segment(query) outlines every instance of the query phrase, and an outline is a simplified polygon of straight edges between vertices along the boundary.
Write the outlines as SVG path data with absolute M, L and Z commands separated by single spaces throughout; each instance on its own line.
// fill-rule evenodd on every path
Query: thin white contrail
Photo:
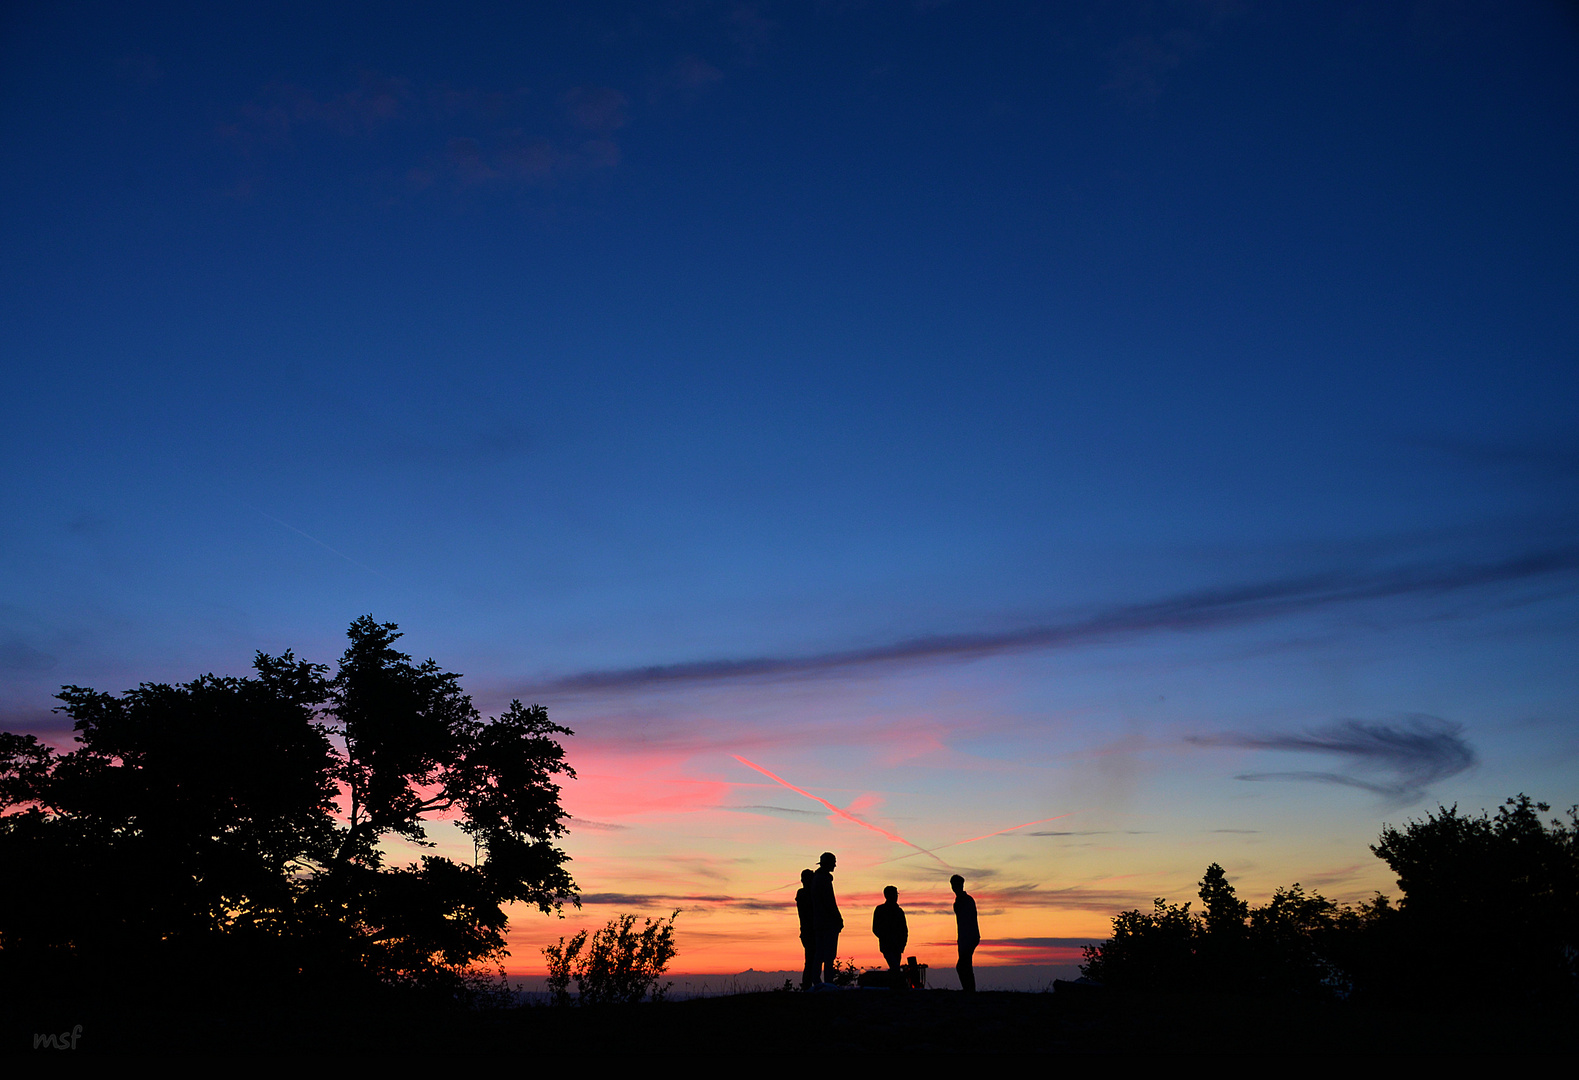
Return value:
M 308 533 L 248 503 L 242 502 L 245 506 L 271 521 L 294 532 L 355 566 L 372 574 L 393 585 L 395 583 L 378 571 L 340 551 Z

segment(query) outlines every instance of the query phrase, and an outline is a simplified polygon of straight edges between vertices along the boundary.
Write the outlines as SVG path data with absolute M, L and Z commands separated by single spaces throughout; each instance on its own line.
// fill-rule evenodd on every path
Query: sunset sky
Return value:
M 869 911 L 896 884 L 922 962 L 952 963 L 948 875 L 962 872 L 983 913 L 979 964 L 1064 963 L 1126 907 L 1187 898 L 1213 860 L 1253 903 L 1294 880 L 1348 902 L 1397 888 L 1368 847 L 1381 827 L 1447 804 L 1478 811 L 1521 791 L 1566 810 L 1579 796 L 1579 19 L 1559 2 L 663 3 L 630 4 L 8 4 L 0 15 L 0 650 L 0 728 L 71 740 L 52 695 L 65 683 L 108 689 L 248 670 L 256 649 L 334 661 L 356 616 L 399 623 L 405 649 L 454 671 L 489 716 L 519 696 L 571 728 L 568 849 L 586 905 L 562 922 L 518 910 L 510 970 L 541 971 L 541 944 L 624 912 L 679 915 L 677 969 L 709 973 L 799 966 L 792 899 L 800 870 L 835 851 L 847 955 L 878 963 Z M 442 823 L 439 848 L 471 854 Z

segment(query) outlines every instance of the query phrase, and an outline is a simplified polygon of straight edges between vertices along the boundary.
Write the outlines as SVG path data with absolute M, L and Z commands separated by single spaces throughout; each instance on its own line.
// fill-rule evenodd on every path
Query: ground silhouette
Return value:
M 810 1043 L 819 1055 L 976 1054 L 1292 1053 L 1568 1053 L 1571 1048 L 1571 1001 L 1516 1003 L 1472 985 L 1457 1005 L 1358 1007 L 1352 1003 L 1208 992 L 1059 993 L 849 990 L 811 994 L 762 992 L 686 1001 L 578 1008 L 465 1009 L 421 1001 L 392 988 L 351 999 L 275 1000 L 255 1008 L 218 1007 L 211 993 L 157 1003 L 126 993 L 66 1009 L 29 1006 L 0 1019 L 0 1044 L 14 1051 L 31 1050 L 33 1033 L 62 1033 L 82 1024 L 79 1052 L 403 1054 L 537 1054 L 548 1048 L 584 1056 L 719 1056 L 755 1061 L 765 1054 L 805 1055 Z

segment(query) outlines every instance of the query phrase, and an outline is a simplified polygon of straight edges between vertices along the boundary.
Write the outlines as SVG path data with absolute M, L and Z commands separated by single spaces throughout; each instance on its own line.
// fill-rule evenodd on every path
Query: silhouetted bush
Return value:
M 1267 905 L 1253 908 L 1237 898 L 1220 865 L 1211 864 L 1199 885 L 1204 911 L 1191 913 L 1189 904 L 1171 905 L 1159 897 L 1152 912 L 1127 911 L 1114 918 L 1112 938 L 1100 946 L 1086 946 L 1082 974 L 1112 986 L 1151 989 L 1211 988 L 1220 990 L 1253 989 L 1284 994 L 1344 997 L 1352 990 L 1352 978 L 1335 958 L 1345 954 L 1344 939 L 1366 933 L 1372 921 L 1389 907 L 1384 897 L 1357 909 L 1341 906 L 1297 884 L 1277 890 Z
M 1237 898 L 1221 867 L 1212 863 L 1200 884 L 1203 912 L 1157 899 L 1151 912 L 1126 911 L 1113 918 L 1113 936 L 1101 945 L 1085 947 L 1084 975 L 1116 987 L 1175 989 L 1188 986 L 1328 997 L 1448 994 L 1462 984 L 1466 941 L 1472 935 L 1495 935 L 1497 952 L 1490 975 L 1505 993 L 1541 994 L 1574 990 L 1579 940 L 1579 808 L 1570 811 L 1570 824 L 1554 819 L 1545 827 L 1538 816 L 1550 808 L 1520 794 L 1491 816 L 1467 817 L 1447 808 L 1398 829 L 1386 825 L 1372 851 L 1396 872 L 1404 897 L 1396 908 L 1383 894 L 1356 907 L 1340 905 L 1297 884 L 1276 890 L 1269 903 L 1253 909 Z
M 1084 946 L 1085 963 L 1080 966 L 1083 975 L 1108 985 L 1172 989 L 1186 984 L 1198 977 L 1195 959 L 1197 943 L 1202 934 L 1199 916 L 1189 912 L 1190 904 L 1170 905 L 1158 897 L 1151 912 L 1132 910 L 1120 913 L 1113 919 L 1113 936 L 1101 946 Z
M 567 989 L 572 979 L 576 982 L 580 1004 L 638 1003 L 651 994 L 653 1001 L 662 1000 L 670 984 L 659 984 L 676 952 L 673 923 L 679 912 L 675 910 L 667 920 L 646 918 L 641 932 L 634 931 L 635 915 L 618 916 L 588 938 L 587 931 L 580 931 L 567 942 L 565 938 L 543 949 L 549 972 L 547 983 L 552 1003 L 567 1006 L 571 1000 Z

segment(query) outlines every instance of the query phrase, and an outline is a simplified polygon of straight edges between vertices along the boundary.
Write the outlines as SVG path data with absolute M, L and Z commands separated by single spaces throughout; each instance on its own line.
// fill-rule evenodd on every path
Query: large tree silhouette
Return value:
M 1551 808 L 1522 794 L 1507 799 L 1494 815 L 1460 815 L 1456 804 L 1407 823 L 1402 829 L 1387 825 L 1371 850 L 1394 871 L 1403 894 L 1395 948 L 1422 981 L 1450 983 L 1468 943 L 1483 940 L 1495 948 L 1497 978 L 1521 989 L 1534 992 L 1573 988 L 1579 973 L 1579 806 L 1569 810 L 1569 821 L 1540 819 Z
M 350 625 L 350 644 L 332 681 L 325 665 L 259 653 L 250 678 L 204 676 L 182 685 L 145 684 L 120 696 L 68 685 L 59 696 L 74 722 L 79 749 L 59 754 L 33 737 L 0 732 L 0 857 L 11 883 L 0 894 L 0 949 L 8 961 L 196 959 L 238 953 L 300 971 L 367 972 L 389 982 L 443 986 L 474 964 L 504 955 L 505 903 L 528 902 L 548 913 L 577 898 L 558 839 L 566 833 L 556 777 L 575 776 L 556 737 L 572 733 L 517 701 L 499 718 L 484 722 L 452 674 L 396 651 L 397 627 L 365 617 Z M 432 855 L 406 866 L 390 866 L 380 842 L 392 836 L 426 844 L 425 819 L 451 815 L 475 843 L 470 864 Z

